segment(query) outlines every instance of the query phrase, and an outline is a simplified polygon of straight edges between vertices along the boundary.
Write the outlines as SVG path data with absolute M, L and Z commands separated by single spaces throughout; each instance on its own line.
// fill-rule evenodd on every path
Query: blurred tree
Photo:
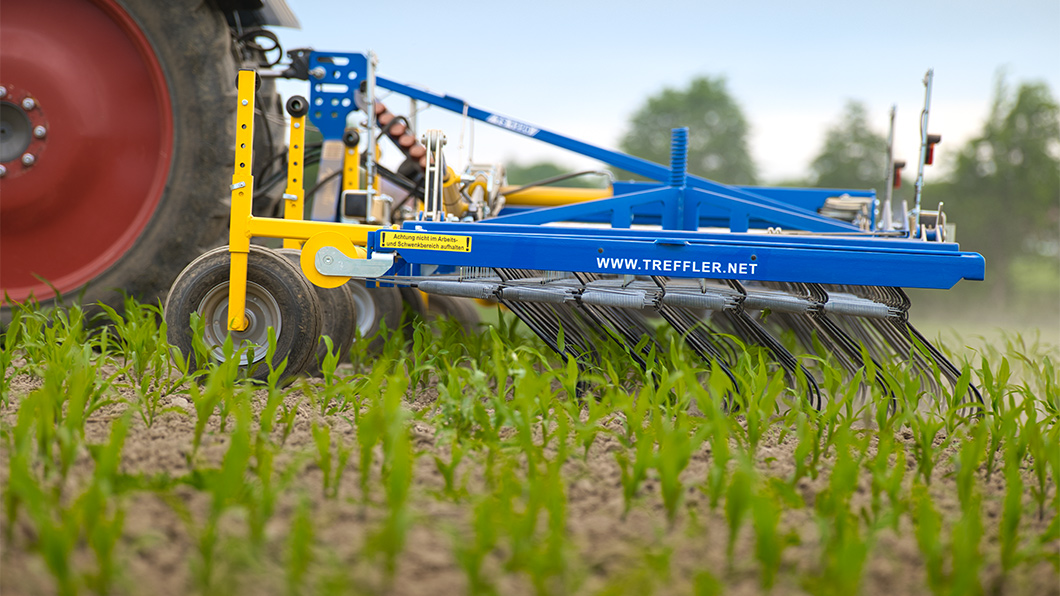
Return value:
M 512 163 L 506 164 L 506 177 L 510 185 L 524 185 L 559 176 L 578 172 L 551 162 L 536 162 L 531 164 Z M 607 186 L 607 179 L 601 176 L 588 174 L 556 182 L 556 186 L 587 188 L 602 188 Z
M 1060 240 L 1060 109 L 1049 88 L 1044 83 L 1023 83 L 1013 94 L 999 76 L 990 113 L 980 135 L 968 142 L 957 156 L 949 183 L 939 190 L 946 200 L 946 210 L 958 225 L 959 238 L 964 249 L 977 251 L 986 256 L 993 297 L 1000 307 L 1007 301 L 1010 289 L 1019 282 L 1011 267 L 1018 261 L 1045 260 L 1056 273 Z
M 827 130 L 823 147 L 811 164 L 813 185 L 822 188 L 881 189 L 886 183 L 886 159 L 887 143 L 885 137 L 875 132 L 869 127 L 867 109 L 863 103 L 849 100 L 839 122 Z
M 754 184 L 757 178 L 757 170 L 749 152 L 747 139 L 749 126 L 740 107 L 728 92 L 724 78 L 699 77 L 692 80 L 686 89 L 680 90 L 665 88 L 658 94 L 648 98 L 645 104 L 633 115 L 629 130 L 620 141 L 619 148 L 625 152 L 664 165 L 670 165 L 671 128 L 689 127 L 688 172 L 730 184 Z M 623 172 L 620 177 L 629 176 Z

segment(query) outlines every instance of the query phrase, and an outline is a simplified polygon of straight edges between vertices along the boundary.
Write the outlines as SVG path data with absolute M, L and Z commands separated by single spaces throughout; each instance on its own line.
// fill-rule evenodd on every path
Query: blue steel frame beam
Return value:
M 443 234 L 467 237 L 468 252 L 406 248 L 380 248 L 380 234 L 395 233 L 387 230 L 369 233 L 370 251 L 395 252 L 406 264 L 553 270 L 638 275 L 656 275 L 676 277 L 796 282 L 948 289 L 962 279 L 982 280 L 986 263 L 979 254 L 946 249 L 925 249 L 930 243 L 862 242 L 834 242 L 819 236 L 806 243 L 795 237 L 744 235 L 713 239 L 700 234 L 688 234 L 693 237 L 669 236 L 662 238 L 624 233 L 585 234 L 583 229 L 530 226 L 535 232 L 515 235 L 512 229 L 523 226 L 448 225 L 440 223 L 408 222 L 401 233 Z
M 847 249 L 855 250 L 864 249 L 880 252 L 895 251 L 907 254 L 931 254 L 959 252 L 959 245 L 951 242 L 932 242 L 900 240 L 874 237 L 861 234 L 846 236 L 767 234 L 746 234 L 738 236 L 723 232 L 717 233 L 674 230 L 633 229 L 618 231 L 604 227 L 581 227 L 526 225 L 497 225 L 484 229 L 481 221 L 470 223 L 448 222 L 408 221 L 403 224 L 402 231 L 408 231 L 465 235 L 486 231 L 493 233 L 506 233 L 516 237 L 531 235 L 564 236 L 621 239 L 631 238 L 652 241 L 662 238 L 667 241 L 705 241 L 717 244 L 735 244 L 743 246 L 775 246 L 781 244 L 808 248 Z

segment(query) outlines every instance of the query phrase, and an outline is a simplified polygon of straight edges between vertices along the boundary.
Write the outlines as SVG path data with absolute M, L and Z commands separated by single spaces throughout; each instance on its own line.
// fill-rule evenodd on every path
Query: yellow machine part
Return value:
M 304 189 L 303 185 L 304 163 L 305 127 L 306 117 L 304 116 L 292 117 L 290 128 L 290 144 L 288 154 L 288 179 L 285 194 L 284 220 L 304 220 Z M 301 241 L 291 238 L 284 238 L 282 247 L 295 249 L 300 248 Z
M 349 258 L 362 259 L 367 258 L 367 251 L 363 248 L 356 246 L 346 237 L 335 232 L 321 232 L 308 239 L 303 247 L 300 258 L 300 262 L 304 275 L 315 285 L 326 288 L 334 288 L 342 285 L 349 281 L 349 277 L 330 276 L 319 273 L 316 268 L 315 263 L 316 254 L 322 247 L 329 246 L 336 248 Z
M 516 206 L 552 207 L 592 201 L 612 197 L 613 193 L 611 188 L 602 189 L 540 186 L 522 188 L 509 186 L 501 188 L 500 194 L 504 196 L 506 204 Z
M 236 214 L 245 213 L 250 217 L 253 192 L 253 179 L 251 168 L 254 122 L 254 96 L 257 73 L 253 70 L 244 69 L 239 72 L 237 81 L 238 91 L 237 123 L 234 170 L 231 191 L 231 206 L 233 218 L 229 239 L 230 263 L 229 316 L 228 326 L 230 330 L 242 331 L 246 329 L 248 324 L 245 316 L 247 271 L 250 236 L 243 233 L 241 227 L 236 225 Z
M 342 190 L 359 190 L 360 184 L 360 152 L 358 147 L 345 147 L 343 162 Z
M 459 187 L 460 177 L 450 167 L 446 166 L 446 170 L 443 182 L 442 197 L 446 212 L 461 217 L 467 214 L 469 205 L 462 195 Z
M 255 217 L 251 210 L 254 182 L 251 173 L 254 120 L 255 72 L 251 70 L 241 70 L 238 77 L 236 125 L 236 146 L 232 183 L 229 249 L 231 256 L 229 295 L 229 330 L 245 330 L 248 322 L 245 317 L 248 255 L 251 237 L 283 239 L 286 247 L 291 240 L 297 246 L 317 235 L 328 232 L 334 233 L 332 244 L 349 256 L 364 258 L 364 249 L 348 249 L 353 245 L 366 246 L 369 232 L 377 230 L 382 226 L 312 221 L 303 220 L 301 209 L 292 208 L 289 216 L 285 206 L 285 218 Z M 305 270 L 307 276 L 315 274 L 314 284 L 336 287 L 347 280 L 318 274 L 314 266 Z M 290 174 L 289 188 L 296 191 L 301 182 Z M 319 278 L 326 278 L 326 283 L 319 283 Z M 304 132 L 304 123 L 300 128 Z

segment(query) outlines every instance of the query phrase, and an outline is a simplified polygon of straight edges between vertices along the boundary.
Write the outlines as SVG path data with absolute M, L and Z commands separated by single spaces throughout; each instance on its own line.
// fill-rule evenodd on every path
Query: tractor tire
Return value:
M 121 309 L 122 292 L 151 303 L 162 297 L 183 265 L 224 240 L 233 154 L 236 62 L 230 31 L 221 12 L 203 0 L 50 0 L 46 2 L 5 2 L 0 37 L 4 144 L 16 150 L 5 151 L 0 208 L 0 294 L 2 323 L 9 320 L 11 304 L 25 301 L 94 304 L 97 300 Z M 30 123 L 28 137 L 9 125 Z

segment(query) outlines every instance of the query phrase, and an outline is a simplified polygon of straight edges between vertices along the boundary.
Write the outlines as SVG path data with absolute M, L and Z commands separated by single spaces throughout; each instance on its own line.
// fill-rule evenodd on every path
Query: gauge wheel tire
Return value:
M 440 295 L 430 295 L 427 300 L 427 307 L 428 315 L 433 318 L 440 317 L 449 317 L 455 319 L 469 332 L 475 331 L 481 323 L 480 311 L 472 299 Z
M 322 319 L 320 337 L 314 356 L 309 363 L 305 371 L 309 376 L 315 376 L 320 372 L 323 361 L 328 354 L 328 348 L 322 337 L 331 337 L 334 351 L 338 354 L 340 364 L 345 361 L 355 336 L 356 314 L 356 306 L 349 283 L 333 288 L 325 288 L 314 285 L 307 281 L 314 288 L 321 308 Z M 300 249 L 277 249 L 277 253 L 287 258 L 300 272 Z
M 26 114 L 47 120 L 47 136 L 31 141 L 38 158 L 31 168 L 14 161 L 5 163 L 2 233 L 3 270 L 0 287 L 14 303 L 34 299 L 43 303 L 81 303 L 89 306 L 99 300 L 120 310 L 123 292 L 148 303 L 160 299 L 183 265 L 223 241 L 227 222 L 227 189 L 231 176 L 234 135 L 236 65 L 230 31 L 221 12 L 202 0 L 59 0 L 5 4 L 2 43 L 4 83 L 34 97 L 37 105 Z M 78 55 L 78 60 L 45 62 L 43 56 Z M 1 306 L 0 325 L 10 319 L 10 304 Z
M 404 303 L 402 294 L 397 287 L 387 287 L 367 288 L 363 281 L 353 280 L 347 284 L 351 291 L 354 303 L 354 311 L 356 315 L 355 332 L 357 336 L 368 340 L 366 347 L 368 353 L 374 355 L 381 352 L 390 334 L 401 330 L 404 317 Z M 387 331 L 383 334 L 382 329 L 384 322 Z
M 249 378 L 264 380 L 268 377 L 269 369 L 265 362 L 269 326 L 276 329 L 276 348 L 271 364 L 274 369 L 286 358 L 287 364 L 280 380 L 285 380 L 299 375 L 315 356 L 321 328 L 321 308 L 315 291 L 299 270 L 283 256 L 264 248 L 251 246 L 248 258 L 247 283 L 247 309 L 249 325 L 245 331 L 231 333 L 236 346 L 250 344 L 254 346 L 254 360 L 244 354 L 242 367 Z M 204 332 L 202 339 L 214 358 L 223 359 L 221 348 L 228 334 L 228 292 L 231 258 L 227 247 L 220 247 L 201 256 L 186 267 L 175 280 L 164 307 L 168 341 L 184 354 L 195 359 L 190 315 L 197 312 L 202 321 Z M 208 364 L 195 360 L 196 368 L 205 368 Z

